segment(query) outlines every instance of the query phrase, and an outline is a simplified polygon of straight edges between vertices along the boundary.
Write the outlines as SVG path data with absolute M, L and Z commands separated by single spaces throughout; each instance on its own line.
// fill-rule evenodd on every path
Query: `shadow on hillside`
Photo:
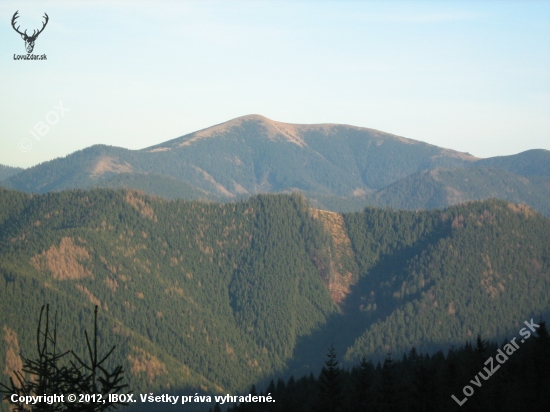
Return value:
M 385 319 L 399 307 L 409 301 L 417 299 L 419 295 L 409 295 L 406 301 L 394 299 L 393 294 L 396 285 L 400 286 L 401 282 L 407 274 L 406 270 L 409 260 L 450 234 L 450 227 L 441 226 L 420 239 L 412 245 L 402 247 L 391 254 L 382 256 L 374 266 L 369 269 L 352 288 L 345 301 L 340 305 L 341 313 L 334 314 L 328 319 L 326 324 L 322 325 L 310 335 L 298 338 L 293 357 L 287 364 L 287 369 L 276 377 L 287 380 L 291 375 L 296 378 L 313 373 L 316 377 L 323 366 L 329 346 L 334 345 L 341 366 L 350 367 L 359 361 L 347 362 L 343 360 L 347 351 L 355 342 L 372 324 Z M 367 357 L 375 363 L 384 359 L 385 353 L 381 352 Z M 368 312 L 360 308 L 366 307 L 369 303 L 376 303 L 376 310 Z M 268 384 L 273 376 L 262 381 L 260 388 Z M 389 285 L 381 285 L 394 277 L 396 281 Z M 394 354 L 395 357 L 402 354 Z

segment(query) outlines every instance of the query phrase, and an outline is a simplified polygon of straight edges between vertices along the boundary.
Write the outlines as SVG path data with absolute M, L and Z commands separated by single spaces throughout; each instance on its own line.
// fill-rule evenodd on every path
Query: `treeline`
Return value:
M 323 369 L 316 378 L 313 374 L 296 379 L 292 377 L 285 382 L 281 378 L 277 382 L 271 381 L 268 387 L 258 393 L 254 385 L 250 390 L 251 394 L 265 396 L 270 394 L 276 402 L 269 403 L 243 403 L 228 408 L 226 412 L 278 412 L 289 411 L 312 412 L 378 412 L 435 412 L 454 411 L 517 412 L 521 411 L 546 412 L 550 409 L 550 337 L 545 321 L 527 322 L 536 332 L 532 334 L 528 326 L 521 330 L 521 336 L 498 344 L 485 341 L 479 335 L 474 343 L 469 342 L 457 348 L 450 349 L 446 355 L 440 351 L 432 355 L 418 353 L 414 347 L 400 359 L 393 359 L 391 354 L 375 365 L 364 358 L 359 364 L 349 369 L 340 368 L 333 346 L 329 349 Z M 221 411 L 220 405 L 216 405 L 214 412 Z

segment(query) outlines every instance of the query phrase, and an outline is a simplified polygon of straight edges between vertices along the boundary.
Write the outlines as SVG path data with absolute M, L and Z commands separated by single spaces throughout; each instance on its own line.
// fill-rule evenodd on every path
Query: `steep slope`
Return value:
M 524 206 L 493 200 L 452 207 L 442 212 L 434 211 L 416 215 L 410 212 L 384 212 L 373 210 L 347 216 L 351 239 L 356 249 L 356 254 L 366 258 L 359 261 L 360 269 L 363 274 L 358 293 L 363 299 L 359 307 L 370 326 L 348 349 L 346 356 L 350 359 L 358 359 L 362 356 L 376 353 L 382 355 L 389 350 L 397 354 L 409 350 L 414 345 L 419 351 L 434 350 L 442 343 L 457 345 L 480 334 L 485 338 L 501 340 L 517 331 L 524 320 L 550 313 L 550 221 Z M 411 229 L 396 231 L 390 227 L 397 222 Z
M 330 344 L 334 344 L 338 353 L 348 361 L 357 362 L 364 356 L 377 360 L 383 359 L 388 351 L 399 357 L 414 346 L 421 352 L 446 351 L 453 345 L 457 346 L 481 334 L 483 338 L 500 341 L 516 332 L 524 320 L 550 315 L 550 220 L 526 207 L 498 200 L 490 200 L 454 206 L 444 210 L 415 212 L 368 208 L 363 212 L 351 213 L 321 217 L 333 237 L 335 250 L 339 244 L 342 251 L 334 254 L 332 295 L 343 296 L 339 301 L 341 312 L 331 316 L 324 327 L 300 340 L 285 376 L 299 376 L 311 372 L 317 374 Z

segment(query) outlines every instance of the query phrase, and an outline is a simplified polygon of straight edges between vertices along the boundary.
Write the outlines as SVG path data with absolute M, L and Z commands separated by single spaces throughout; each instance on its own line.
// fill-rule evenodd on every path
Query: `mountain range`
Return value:
M 550 217 L 550 150 L 535 149 L 515 155 L 482 159 L 463 153 L 371 129 L 337 124 L 302 125 L 277 122 L 258 115 L 248 115 L 141 150 L 132 150 L 102 145 L 93 146 L 66 156 L 23 170 L 0 168 L 0 186 L 35 193 L 77 188 L 105 187 L 138 189 L 150 194 L 172 199 L 219 201 L 235 201 L 260 193 L 288 193 L 299 190 L 317 207 L 334 211 L 357 211 L 368 205 L 410 210 L 440 208 L 471 200 L 499 198 L 517 203 L 524 203 Z
M 58 347 L 83 356 L 86 350 L 84 330 L 90 330 L 95 305 L 99 308 L 99 345 L 103 353 L 116 344 L 109 366 L 122 365 L 130 388 L 135 392 L 223 394 L 245 391 L 253 384 L 266 386 L 270 379 L 318 373 L 328 346 L 332 344 L 344 365 L 356 364 L 363 357 L 375 360 L 414 349 L 426 353 L 457 347 L 478 336 L 498 342 L 516 333 L 526 319 L 550 315 L 550 151 L 532 150 L 515 155 L 481 159 L 462 153 L 370 129 L 336 124 L 299 125 L 276 122 L 258 115 L 244 116 L 140 151 L 99 145 L 26 169 L 0 167 L 0 367 L 4 381 L 22 366 L 20 354 L 30 358 L 36 350 L 36 325 L 41 306 L 49 303 L 56 313 Z
M 166 200 L 131 190 L 94 189 L 53 192 L 38 196 L 0 188 L 0 315 L 3 338 L 0 342 L 0 367 L 5 377 L 21 366 L 19 352 L 30 358 L 35 351 L 35 330 L 41 305 L 48 303 L 57 311 L 59 349 L 85 352 L 83 329 L 90 329 L 94 305 L 100 308 L 100 347 L 103 352 L 117 344 L 112 361 L 123 366 L 128 383 L 135 392 L 235 393 L 285 373 L 297 376 L 318 371 L 327 347 L 332 343 L 345 362 L 357 362 L 363 355 L 375 360 L 390 351 L 399 354 L 414 346 L 421 352 L 446 349 L 482 335 L 485 339 L 500 340 L 515 333 L 525 319 L 548 315 L 550 307 L 550 220 L 528 207 L 498 200 L 468 203 L 434 211 L 396 211 L 372 208 L 344 214 L 311 208 L 303 195 L 257 195 L 243 201 L 224 203 Z

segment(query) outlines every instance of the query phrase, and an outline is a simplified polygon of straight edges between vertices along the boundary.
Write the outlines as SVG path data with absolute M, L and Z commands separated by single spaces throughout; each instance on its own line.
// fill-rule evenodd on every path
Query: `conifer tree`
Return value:
M 356 402 L 358 407 L 362 410 L 368 410 L 370 405 L 372 404 L 371 396 L 370 392 L 372 384 L 374 369 L 374 367 L 371 361 L 367 361 L 366 357 L 363 357 L 359 366 L 357 379 L 355 385 Z
M 319 391 L 317 403 L 313 409 L 317 412 L 336 412 L 341 411 L 342 397 L 342 393 L 341 370 L 338 366 L 337 356 L 333 344 L 328 348 L 327 359 L 319 377 Z
M 116 348 L 116 345 L 102 358 L 98 358 L 97 337 L 97 305 L 94 314 L 94 333 L 92 343 L 85 331 L 89 359 L 89 363 L 83 360 L 72 351 L 60 352 L 57 347 L 57 313 L 54 318 L 53 329 L 50 324 L 49 305 L 44 305 L 41 310 L 37 330 L 36 342 L 38 354 L 36 359 L 22 357 L 23 367 L 21 371 L 15 371 L 16 381 L 10 377 L 10 387 L 0 383 L 1 391 L 5 394 L 4 398 L 12 404 L 12 410 L 19 412 L 36 411 L 52 412 L 65 411 L 77 412 L 81 411 L 90 412 L 100 412 L 115 409 L 119 406 L 128 404 L 121 402 L 111 402 L 107 396 L 111 393 L 121 394 L 126 385 L 122 383 L 124 377 L 122 366 L 116 366 L 112 372 L 103 365 Z M 11 394 L 27 396 L 76 394 L 103 395 L 102 402 L 74 402 L 70 401 L 49 403 L 41 402 L 31 407 L 23 403 L 11 401 Z M 68 360 L 70 354 L 73 359 Z
M 394 364 L 391 356 L 391 352 L 388 352 L 382 368 L 382 386 L 380 389 L 380 402 L 382 405 L 384 411 L 393 412 L 397 412 L 398 410 L 397 396 L 398 392 L 396 378 L 396 374 L 394 368 Z

